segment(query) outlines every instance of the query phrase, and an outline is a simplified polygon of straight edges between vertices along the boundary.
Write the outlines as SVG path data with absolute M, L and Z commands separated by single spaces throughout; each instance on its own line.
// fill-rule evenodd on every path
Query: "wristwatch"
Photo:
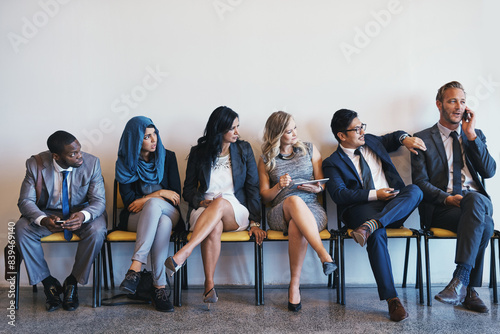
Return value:
M 411 135 L 407 133 L 406 133 L 402 135 L 401 135 L 399 139 L 399 141 L 402 145 L 404 140 L 404 139 L 408 137 L 411 137 Z
M 259 227 L 259 229 L 261 225 L 262 224 L 253 222 L 251 223 L 250 224 L 250 228 L 253 227 Z

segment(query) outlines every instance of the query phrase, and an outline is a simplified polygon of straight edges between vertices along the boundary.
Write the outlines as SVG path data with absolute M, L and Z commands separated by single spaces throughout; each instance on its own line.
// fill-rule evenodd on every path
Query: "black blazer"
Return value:
M 230 145 L 230 152 L 233 181 L 235 196 L 239 201 L 243 205 L 249 210 L 249 219 L 256 222 L 260 222 L 261 218 L 260 205 L 259 182 L 257 168 L 252 148 L 248 142 L 238 140 L 237 142 Z M 191 148 L 188 160 L 183 191 L 183 199 L 189 203 L 189 209 L 187 219 L 189 221 L 190 212 L 199 207 L 199 203 L 204 199 L 204 195 L 207 190 L 210 183 L 211 167 L 209 163 L 203 165 L 200 161 L 198 146 Z
M 364 203 L 368 201 L 369 189 L 363 189 L 362 182 L 352 162 L 339 145 L 336 151 L 323 161 L 323 171 L 325 178 L 329 178 L 327 185 L 328 192 L 333 200 L 339 207 L 339 212 L 342 214 L 345 209 L 352 205 Z M 371 149 L 380 159 L 387 180 L 390 187 L 397 189 L 401 189 L 405 186 L 404 182 L 397 171 L 388 153 L 397 150 L 401 145 L 399 138 L 406 132 L 402 131 L 397 131 L 383 136 L 377 136 L 370 134 L 365 134 L 365 145 Z
M 119 183 L 119 190 L 125 209 L 122 210 L 120 214 L 120 220 L 118 228 L 121 230 L 127 230 L 128 218 L 130 214 L 127 208 L 134 200 L 141 198 L 145 195 L 142 191 L 139 180 L 128 184 Z M 165 168 L 163 178 L 160 183 L 163 189 L 174 191 L 180 195 L 181 193 L 181 188 L 180 179 L 176 157 L 174 152 L 166 149 Z M 181 216 L 179 221 L 176 226 L 176 230 L 180 229 L 185 230 L 185 224 Z M 175 206 L 178 211 L 180 212 L 179 206 Z M 167 201 L 173 205 L 173 203 L 167 200 Z
M 446 192 L 449 179 L 449 172 L 445 149 L 438 126 L 436 125 L 415 134 L 415 135 L 423 140 L 427 148 L 426 152 L 418 150 L 418 155 L 411 154 L 412 170 L 412 177 L 413 183 L 420 187 L 423 193 L 424 197 L 419 207 L 419 211 L 423 222 L 430 225 L 435 204 L 436 205 L 444 206 L 445 198 L 451 195 Z M 486 142 L 486 138 L 481 130 L 475 129 L 477 137 L 474 141 L 470 141 L 462 134 L 462 144 L 464 151 L 465 161 L 474 181 L 476 184 L 480 193 L 489 197 L 479 177 L 480 176 L 485 179 L 494 176 L 496 169 L 496 163 L 487 150 Z

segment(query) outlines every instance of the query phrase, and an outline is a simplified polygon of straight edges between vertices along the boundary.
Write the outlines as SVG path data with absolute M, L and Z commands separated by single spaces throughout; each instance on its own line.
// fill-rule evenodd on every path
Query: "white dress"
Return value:
M 247 208 L 238 201 L 234 194 L 234 189 L 230 156 L 229 154 L 225 156 L 218 157 L 215 163 L 211 170 L 210 183 L 208 188 L 204 195 L 204 200 L 210 200 L 220 193 L 224 199 L 228 201 L 232 206 L 235 216 L 235 220 L 239 227 L 236 231 L 246 230 L 249 224 L 249 212 Z M 205 209 L 204 207 L 199 207 L 199 208 L 191 212 L 189 223 L 190 225 L 190 231 L 193 231 L 195 224 L 199 217 Z

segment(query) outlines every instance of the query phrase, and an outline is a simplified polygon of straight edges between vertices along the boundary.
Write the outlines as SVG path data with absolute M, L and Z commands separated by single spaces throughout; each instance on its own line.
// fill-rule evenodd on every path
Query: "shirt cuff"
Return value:
M 369 194 L 368 201 L 373 201 L 377 200 L 377 190 L 373 189 L 369 191 Z
M 84 219 L 83 223 L 84 223 L 88 222 L 91 218 L 91 214 L 89 212 L 82 210 L 83 211 L 79 211 L 84 214 Z
M 47 217 L 46 215 L 42 215 L 38 217 L 34 222 L 36 225 L 41 226 L 41 222 L 43 218 Z

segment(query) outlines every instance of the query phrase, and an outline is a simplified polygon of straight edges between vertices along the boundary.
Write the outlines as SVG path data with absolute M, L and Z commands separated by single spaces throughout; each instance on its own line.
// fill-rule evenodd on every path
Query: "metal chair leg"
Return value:
M 111 243 L 109 242 L 107 242 L 107 251 L 109 267 L 109 271 L 110 285 L 112 290 L 114 290 L 115 287 L 114 280 L 113 264 L 112 260 Z
M 410 244 L 411 238 L 407 238 L 406 241 L 405 259 L 404 266 L 403 279 L 402 284 L 402 288 L 406 288 L 407 278 L 408 266 L 409 258 Z
M 345 272 L 344 251 L 344 239 L 341 235 L 340 238 L 340 269 L 341 275 L 340 281 L 341 289 L 340 297 L 341 305 L 345 305 Z
M 427 305 L 430 306 L 432 305 L 431 290 L 430 266 L 429 259 L 429 246 L 428 244 L 429 240 L 427 236 L 424 236 L 425 253 L 426 271 L 426 277 L 427 297 Z
M 494 239 L 492 239 L 490 243 L 491 251 L 491 256 L 490 277 L 490 285 L 492 285 L 493 291 L 493 301 L 496 305 L 498 302 L 497 286 L 496 265 L 496 261 L 495 250 Z

